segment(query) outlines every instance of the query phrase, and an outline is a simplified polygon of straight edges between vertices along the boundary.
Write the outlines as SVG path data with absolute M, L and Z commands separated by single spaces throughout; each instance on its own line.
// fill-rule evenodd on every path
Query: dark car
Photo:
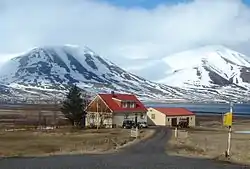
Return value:
M 124 120 L 122 126 L 123 128 L 130 129 L 134 127 L 135 127 L 135 122 L 132 120 Z
M 189 128 L 189 123 L 186 119 L 182 119 L 182 121 L 181 119 L 177 127 L 182 128 Z
M 148 127 L 147 122 L 138 122 L 139 129 L 140 128 L 147 128 Z

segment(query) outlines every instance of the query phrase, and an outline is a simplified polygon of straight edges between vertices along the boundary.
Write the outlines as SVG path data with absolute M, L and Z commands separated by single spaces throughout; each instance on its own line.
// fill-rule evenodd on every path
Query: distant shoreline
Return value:
M 165 105 L 170 104 L 178 104 L 182 105 L 180 104 L 187 105 L 193 105 L 198 104 L 211 105 L 209 104 L 221 105 L 230 104 L 227 102 L 181 102 L 177 101 L 167 102 L 162 102 L 158 101 L 160 102 L 143 101 L 142 102 L 147 105 L 148 104 L 167 104 Z M 250 102 L 246 102 L 245 104 L 244 102 L 238 103 L 238 102 L 233 104 L 238 105 L 249 105 L 250 107 Z
M 191 111 L 194 113 L 199 116 L 221 116 L 225 113 L 211 112 L 207 112 L 195 111 Z M 233 116 L 242 117 L 249 117 L 250 119 L 250 113 L 248 114 L 237 113 L 233 113 Z
M 198 103 L 162 103 L 157 102 L 153 103 L 144 103 L 146 107 L 157 107 L 161 106 L 166 107 L 178 107 L 178 105 L 185 105 L 180 107 L 183 107 L 189 109 L 197 115 L 221 115 L 227 112 L 227 110 L 225 110 L 225 105 L 227 105 L 228 104 L 218 103 L 214 104 L 204 103 L 199 103 L 202 105 L 198 105 L 201 106 L 203 105 L 206 106 L 212 105 L 211 106 L 215 105 L 219 105 L 218 110 L 212 111 L 207 107 L 205 107 L 205 111 L 201 110 L 194 109 L 197 105 Z M 0 109 L 11 110 L 17 110 L 36 109 L 51 110 L 60 111 L 60 106 L 58 103 L 57 105 L 53 104 L 0 104 Z M 248 105 L 249 107 L 249 113 L 248 111 L 243 113 L 235 111 L 234 116 L 239 116 L 244 117 L 242 116 L 249 117 L 250 117 L 250 104 L 235 104 L 236 109 L 240 106 L 246 106 L 248 110 Z M 175 105 L 173 106 L 167 106 L 169 105 Z
M 202 115 L 206 115 L 204 114 L 211 115 L 221 115 L 229 111 L 229 104 L 227 103 L 204 103 L 144 103 L 146 107 L 182 107 L 187 109 L 197 114 Z M 236 103 L 233 107 L 233 111 L 235 116 L 250 116 L 250 104 L 240 104 Z

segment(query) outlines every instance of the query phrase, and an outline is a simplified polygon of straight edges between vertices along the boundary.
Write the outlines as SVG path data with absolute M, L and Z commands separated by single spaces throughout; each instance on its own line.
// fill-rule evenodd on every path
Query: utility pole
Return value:
M 96 116 L 94 116 L 98 119 L 95 119 L 97 127 L 97 131 L 99 127 L 99 98 L 97 98 L 97 106 L 96 104 L 97 108 Z
M 232 130 L 232 121 L 231 124 L 227 127 L 229 128 L 228 135 L 227 147 L 227 151 L 225 152 L 225 156 L 227 159 L 230 155 L 231 142 Z M 233 103 L 234 102 L 230 101 L 230 113 L 232 115 L 230 115 L 232 119 L 233 109 Z

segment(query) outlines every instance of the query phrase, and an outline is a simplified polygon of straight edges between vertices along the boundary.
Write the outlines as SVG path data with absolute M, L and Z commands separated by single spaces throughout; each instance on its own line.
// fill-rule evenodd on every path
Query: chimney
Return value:
M 113 91 L 111 91 L 112 97 L 115 97 L 115 92 Z

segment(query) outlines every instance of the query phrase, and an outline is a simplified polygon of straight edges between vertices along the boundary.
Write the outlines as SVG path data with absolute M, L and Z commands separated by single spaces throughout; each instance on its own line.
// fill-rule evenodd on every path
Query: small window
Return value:
M 127 108 L 128 105 L 127 102 L 122 102 L 122 106 L 123 108 Z
M 124 115 L 124 119 L 128 119 L 128 116 L 130 115 L 126 114 Z
M 168 121 L 170 121 L 170 118 L 168 118 Z
M 155 114 L 151 114 L 151 119 L 155 119 Z
M 130 108 L 134 108 L 135 107 L 135 103 L 133 102 L 130 103 Z

